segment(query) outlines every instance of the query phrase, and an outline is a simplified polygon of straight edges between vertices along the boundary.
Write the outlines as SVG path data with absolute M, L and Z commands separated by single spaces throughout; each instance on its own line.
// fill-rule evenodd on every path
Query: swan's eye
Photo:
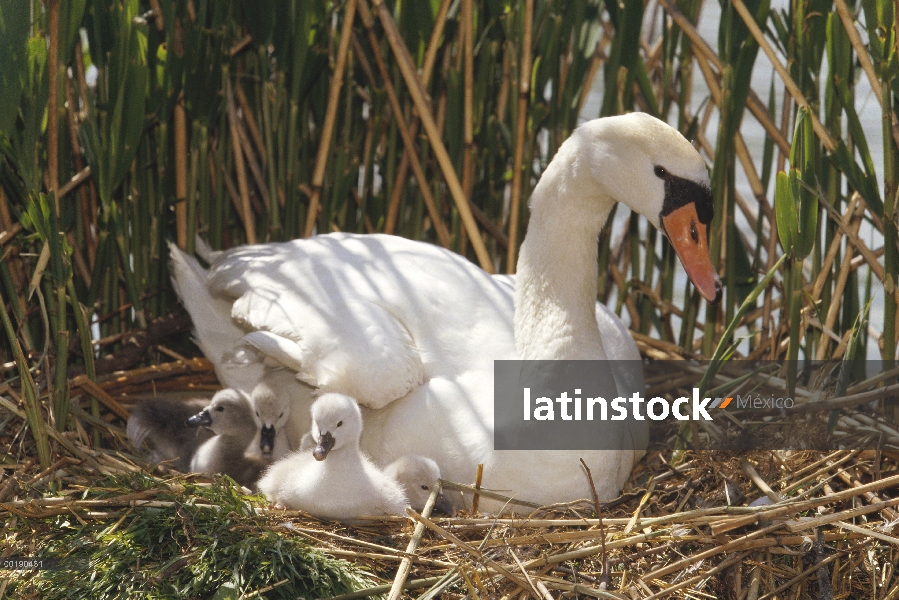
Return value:
M 429 486 L 425 485 L 421 485 L 421 489 L 426 491 L 429 490 Z
M 342 420 L 338 422 L 337 427 L 343 426 L 341 425 L 343 424 Z
M 660 166 L 655 166 L 654 171 L 655 175 L 660 178 L 663 179 L 666 177 L 668 173 L 665 168 L 664 168 Z
M 695 223 L 695 221 L 691 221 L 691 237 L 694 243 L 698 244 L 699 242 L 699 237 L 697 229 Z

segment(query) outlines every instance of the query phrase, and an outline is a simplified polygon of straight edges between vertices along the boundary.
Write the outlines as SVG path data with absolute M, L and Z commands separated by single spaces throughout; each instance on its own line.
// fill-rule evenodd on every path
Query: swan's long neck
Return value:
M 521 247 L 517 270 L 514 323 L 516 348 L 520 358 L 531 360 L 585 360 L 606 358 L 595 315 L 595 305 L 597 293 L 597 238 L 614 204 L 613 200 L 600 190 L 583 159 L 579 157 L 578 146 L 569 139 L 546 170 L 531 197 L 531 216 L 527 233 Z

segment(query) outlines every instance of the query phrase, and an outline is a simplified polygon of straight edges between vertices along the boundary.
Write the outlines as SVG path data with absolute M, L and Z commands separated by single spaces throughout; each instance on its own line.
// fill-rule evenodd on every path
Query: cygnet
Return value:
M 268 463 L 256 457 L 248 455 L 247 451 L 257 432 L 248 402 L 240 392 L 232 389 L 226 389 L 216 393 L 208 407 L 186 420 L 188 425 L 196 427 L 202 426 L 210 429 L 215 435 L 196 450 L 190 465 L 190 471 L 209 474 L 223 473 L 228 475 L 237 482 L 247 487 L 253 487 L 258 479 L 262 470 Z
M 361 412 L 355 400 L 343 394 L 329 393 L 321 396 L 311 407 L 312 424 L 311 437 L 316 447 L 310 452 L 296 452 L 274 464 L 259 482 L 259 488 L 273 503 L 307 512 L 317 517 L 350 522 L 364 517 L 385 514 L 403 514 L 408 503 L 404 491 L 398 482 L 376 466 L 360 450 L 359 441 L 362 430 Z
M 131 410 L 127 425 L 127 434 L 134 447 L 141 450 L 150 463 L 171 462 L 172 467 L 181 472 L 187 472 L 190 468 L 191 460 L 196 450 L 213 436 L 212 431 L 186 426 L 185 421 L 209 404 L 209 398 L 193 398 L 185 400 L 163 396 L 146 399 L 135 405 Z
M 388 465 L 384 470 L 387 475 L 397 481 L 405 490 L 410 506 L 418 512 L 422 511 L 432 492 L 433 487 L 440 478 L 440 470 L 435 460 L 419 455 L 404 455 Z M 437 513 L 450 515 L 454 514 L 454 507 L 442 490 L 437 497 L 432 513 Z
M 277 460 L 289 453 L 291 449 L 285 426 L 289 422 L 291 412 L 290 399 L 276 395 L 270 383 L 264 379 L 255 386 L 250 396 L 250 402 L 252 410 L 251 417 L 255 422 L 257 431 L 251 451 L 254 454 L 258 452 L 267 460 Z

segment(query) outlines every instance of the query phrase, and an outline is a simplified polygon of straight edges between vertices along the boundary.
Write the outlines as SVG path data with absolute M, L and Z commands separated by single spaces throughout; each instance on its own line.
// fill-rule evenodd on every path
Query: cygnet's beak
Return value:
M 270 457 L 272 453 L 276 434 L 274 426 L 270 425 L 268 426 L 262 426 L 260 433 L 260 450 L 265 457 Z
M 452 502 L 442 492 L 437 496 L 435 504 L 432 510 L 432 514 L 436 513 L 450 516 L 454 516 L 456 512 Z
M 335 442 L 334 437 L 329 432 L 325 432 L 321 437 L 313 452 L 313 456 L 316 460 L 321 461 L 325 459 L 330 451 L 333 447 Z
M 682 263 L 688 276 L 703 297 L 712 304 L 716 303 L 722 298 L 722 288 L 718 275 L 711 262 L 707 240 L 708 236 L 707 225 L 700 221 L 695 202 L 689 202 L 661 217 L 661 223 L 664 230 Z
M 212 424 L 211 414 L 207 408 L 192 416 L 185 421 L 186 425 L 191 427 L 208 426 Z

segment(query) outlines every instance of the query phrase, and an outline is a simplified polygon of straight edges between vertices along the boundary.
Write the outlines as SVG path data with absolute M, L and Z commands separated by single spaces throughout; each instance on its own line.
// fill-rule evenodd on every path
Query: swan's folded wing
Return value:
M 302 291 L 257 286 L 244 292 L 232 305 L 232 318 L 250 331 L 242 340 L 253 347 L 266 359 L 274 360 L 297 373 L 298 379 L 325 392 L 340 392 L 354 397 L 362 405 L 376 410 L 405 395 L 426 381 L 425 369 L 420 353 L 406 327 L 389 311 L 375 303 L 363 300 L 341 298 L 342 305 L 322 307 L 304 296 Z

